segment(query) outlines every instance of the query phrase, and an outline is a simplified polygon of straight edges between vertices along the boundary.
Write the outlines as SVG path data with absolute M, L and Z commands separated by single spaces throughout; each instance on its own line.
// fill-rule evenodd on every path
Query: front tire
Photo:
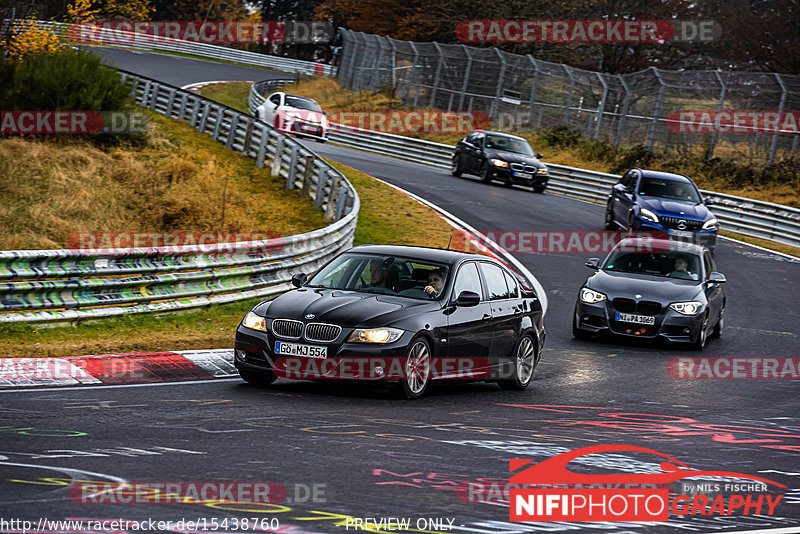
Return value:
M 696 340 L 692 342 L 691 347 L 696 350 L 703 350 L 706 344 L 707 338 L 707 334 L 706 334 L 708 322 L 708 315 L 706 315 L 702 322 L 701 327 Z
M 399 393 L 407 399 L 416 399 L 421 397 L 427 389 L 431 379 L 432 357 L 432 353 L 430 344 L 424 337 L 420 337 L 412 341 L 406 354 L 405 362 L 403 367 L 404 375 L 400 380 L 398 384 Z
M 272 384 L 277 379 L 275 375 L 271 372 L 262 374 L 260 373 L 252 373 L 240 370 L 239 373 L 241 378 L 246 382 L 250 384 L 264 386 Z
M 616 227 L 614 220 L 612 205 L 610 202 L 607 206 L 605 214 L 605 222 L 604 227 L 606 231 L 614 230 Z
M 544 192 L 546 188 L 546 184 L 544 185 L 542 185 L 532 186 L 532 191 L 535 193 L 540 193 L 538 194 L 544 193 Z
M 718 320 L 711 334 L 711 338 L 719 338 L 724 327 L 724 319 L 725 305 L 724 302 L 721 308 Z
M 532 379 L 534 370 L 536 366 L 536 355 L 535 344 L 530 334 L 526 334 L 520 340 L 514 352 L 513 367 L 513 377 L 509 379 L 499 381 L 500 388 L 507 390 L 523 390 L 527 388 Z
M 490 173 L 488 162 L 484 162 L 481 167 L 480 176 L 481 180 L 485 183 L 490 183 L 492 180 Z
M 463 172 L 461 168 L 460 162 L 460 158 L 458 154 L 453 156 L 451 168 L 451 174 L 456 177 L 462 176 Z
M 580 329 L 577 324 L 577 314 L 573 314 L 572 328 L 572 332 L 573 338 L 580 340 L 586 340 L 590 338 L 590 334 Z

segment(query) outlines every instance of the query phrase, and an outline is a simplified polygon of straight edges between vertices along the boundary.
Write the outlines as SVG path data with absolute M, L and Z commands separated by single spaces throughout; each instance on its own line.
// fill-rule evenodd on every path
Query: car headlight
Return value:
M 702 229 L 705 230 L 710 229 L 717 226 L 718 222 L 718 219 L 714 218 L 707 221 L 702 225 Z
M 503 168 L 508 167 L 508 163 L 505 161 L 498 159 L 492 159 L 490 160 L 492 164 L 492 165 Z
M 537 174 L 546 174 L 548 173 L 548 169 L 546 168 L 541 168 L 537 170 Z
M 251 311 L 246 314 L 246 315 L 243 321 L 243 326 L 250 329 L 257 330 L 265 332 L 267 331 L 265 318 L 258 315 Z
M 595 303 L 600 302 L 606 299 L 606 296 L 603 294 L 592 290 L 588 288 L 582 288 L 580 295 L 581 301 L 587 303 Z
M 655 223 L 659 222 L 658 216 L 651 211 L 644 208 L 640 208 L 640 218 Z
M 684 315 L 694 315 L 698 313 L 702 307 L 702 303 L 697 301 L 692 301 L 688 302 L 684 302 L 672 303 L 669 307 L 673 310 L 678 312 Z
M 392 328 L 378 328 L 376 329 L 355 329 L 347 341 L 350 342 L 380 343 L 381 344 L 390 343 L 397 340 L 403 334 L 403 330 Z

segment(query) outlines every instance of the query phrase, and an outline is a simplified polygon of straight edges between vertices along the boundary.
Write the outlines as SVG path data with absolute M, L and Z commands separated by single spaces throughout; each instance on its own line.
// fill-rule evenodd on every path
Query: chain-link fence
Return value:
M 349 89 L 375 91 L 389 85 L 406 105 L 458 111 L 481 111 L 490 114 L 497 128 L 521 131 L 566 126 L 592 139 L 601 139 L 616 146 L 642 144 L 650 149 L 683 146 L 702 147 L 710 157 L 746 156 L 750 161 L 771 163 L 797 153 L 799 144 L 800 76 L 750 72 L 699 71 L 671 71 L 652 68 L 626 75 L 610 75 L 539 60 L 531 56 L 506 53 L 494 48 L 480 48 L 452 44 L 416 43 L 341 29 L 343 45 L 337 80 Z

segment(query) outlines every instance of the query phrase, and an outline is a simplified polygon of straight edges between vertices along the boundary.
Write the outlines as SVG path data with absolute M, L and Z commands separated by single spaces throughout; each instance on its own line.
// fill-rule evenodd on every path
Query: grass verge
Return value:
M 149 352 L 232 347 L 236 327 L 243 316 L 259 299 L 219 305 L 177 314 L 140 314 L 79 324 L 74 326 L 24 325 L 0 325 L 0 356 L 11 357 L 76 356 L 94 354 L 130 352 Z M 361 197 L 361 209 L 354 244 L 383 243 L 436 246 L 445 246 L 454 230 L 433 211 L 390 187 L 360 172 L 335 162 L 331 162 L 354 185 Z

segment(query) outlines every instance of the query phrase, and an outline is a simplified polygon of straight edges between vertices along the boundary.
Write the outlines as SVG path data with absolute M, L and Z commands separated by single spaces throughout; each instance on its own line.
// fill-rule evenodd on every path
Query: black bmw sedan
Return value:
M 439 249 L 401 246 L 367 245 L 348 249 L 308 278 L 303 274 L 293 276 L 295 289 L 255 306 L 242 320 L 235 337 L 235 365 L 245 382 L 268 384 L 279 378 L 323 380 L 380 380 L 396 382 L 400 394 L 411 399 L 422 396 L 433 380 L 450 379 L 495 381 L 508 390 L 528 387 L 541 355 L 545 338 L 542 304 L 534 289 L 497 261 L 486 256 Z
M 540 193 L 545 190 L 549 176 L 548 168 L 539 160 L 543 155 L 534 152 L 527 140 L 520 137 L 498 132 L 478 130 L 471 133 L 456 144 L 451 171 L 454 176 L 465 174 L 473 174 L 478 176 L 486 183 L 496 180 L 502 181 L 508 186 L 515 184 L 530 186 L 534 192 Z
M 726 298 L 723 286 L 726 277 L 717 271 L 710 250 L 699 245 L 660 239 L 631 238 L 621 240 L 602 262 L 596 257 L 586 262 L 587 266 L 597 271 L 580 288 L 573 317 L 573 335 L 577 338 L 586 338 L 595 333 L 608 333 L 619 336 L 643 338 L 659 338 L 674 342 L 688 343 L 698 350 L 705 347 L 707 336 L 718 337 L 722 331 Z

